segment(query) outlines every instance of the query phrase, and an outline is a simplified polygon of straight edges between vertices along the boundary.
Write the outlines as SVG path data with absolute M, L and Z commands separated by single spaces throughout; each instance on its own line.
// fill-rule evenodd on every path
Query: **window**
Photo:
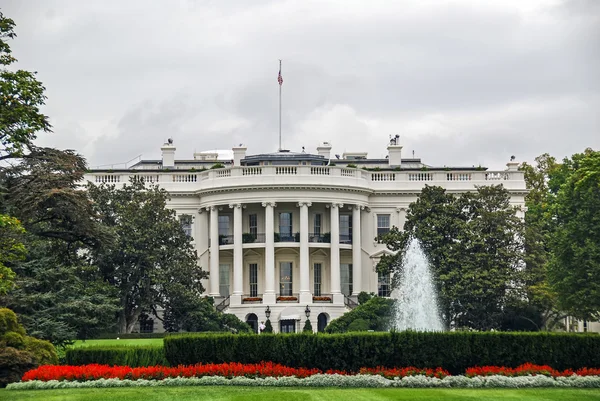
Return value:
M 257 215 L 257 214 L 250 214 L 249 217 L 249 233 L 252 234 L 255 240 L 258 232 Z
M 352 236 L 352 224 L 351 215 L 345 214 L 339 215 L 340 238 L 340 243 L 351 243 L 352 239 L 351 234 Z
M 219 236 L 228 236 L 230 232 L 230 216 L 228 215 L 219 215 L 218 218 L 218 222 Z
M 280 262 L 280 296 L 292 296 L 292 286 L 293 282 L 292 275 L 292 262 Z
M 385 274 L 378 272 L 378 296 L 383 297 L 390 297 L 391 295 L 391 277 L 389 273 Z
M 322 276 L 321 278 L 322 270 L 322 264 L 320 263 L 315 263 L 314 266 L 314 288 L 313 295 L 316 296 L 321 296 L 321 286 Z
M 340 264 L 340 272 L 341 286 L 341 290 L 344 295 L 349 296 L 352 294 L 353 287 L 352 286 L 353 277 L 352 276 L 352 264 Z
M 318 321 L 317 328 L 318 332 L 324 332 L 325 329 L 327 325 L 327 315 L 324 313 L 320 313 L 318 316 L 318 318 L 317 323 Z
M 280 237 L 281 241 L 293 241 L 292 228 L 292 213 L 287 212 L 279 213 L 279 229 Z
M 280 332 L 283 333 L 295 333 L 296 331 L 296 322 L 293 320 L 284 320 L 280 321 Z
M 249 266 L 249 279 L 250 293 L 250 297 L 257 297 L 258 295 L 258 265 L 255 263 L 251 263 Z
M 181 215 L 179 218 L 180 223 L 183 230 L 187 236 L 191 237 L 192 235 L 192 216 L 188 215 Z
M 230 264 L 219 264 L 219 285 L 220 295 L 223 297 L 228 297 L 230 294 Z
M 319 236 L 321 234 L 322 220 L 322 215 L 320 214 L 315 214 L 314 217 L 314 225 L 313 232 L 315 236 Z
M 386 234 L 390 231 L 390 215 L 388 214 L 378 214 L 377 217 L 377 236 L 380 237 Z

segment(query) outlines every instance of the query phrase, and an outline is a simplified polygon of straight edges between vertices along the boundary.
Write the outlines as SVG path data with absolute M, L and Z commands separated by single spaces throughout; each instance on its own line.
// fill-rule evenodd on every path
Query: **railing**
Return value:
M 257 295 L 246 294 L 242 296 L 242 303 L 244 304 L 261 303 L 263 302 L 263 298 L 262 297 Z
M 344 303 L 348 308 L 353 309 L 357 307 L 358 305 L 358 303 L 353 300 L 348 296 L 344 294 Z
M 120 175 L 110 174 L 105 174 L 101 175 L 96 175 L 95 178 L 95 182 L 98 183 L 116 183 L 120 182 L 121 177 Z
M 137 174 L 132 177 L 136 181 L 142 181 L 146 183 L 158 183 L 160 179 L 160 175 L 158 175 Z
M 371 181 L 395 181 L 396 179 L 396 174 L 392 172 L 386 172 L 384 173 L 371 173 Z
M 429 173 L 409 173 L 408 176 L 408 180 L 411 181 L 432 181 L 433 179 L 433 174 Z
M 300 233 L 291 234 L 287 234 L 275 233 L 274 238 L 274 242 L 300 242 Z
M 470 181 L 471 179 L 471 173 L 446 173 L 447 181 Z
M 226 245 L 233 244 L 234 242 L 234 236 L 232 235 L 219 235 L 219 245 Z
M 313 295 L 312 299 L 313 301 L 313 303 L 332 303 L 333 297 L 331 294 L 322 294 L 322 293 L 319 295 Z
M 352 234 L 340 234 L 339 239 L 339 243 L 342 244 L 351 244 L 352 242 Z
M 226 298 L 215 307 L 218 312 L 222 312 L 227 308 L 229 307 L 230 303 L 230 296 L 227 296 Z
M 276 166 L 275 171 L 276 175 L 296 175 L 297 173 L 297 167 L 291 166 Z
M 262 167 L 243 167 L 242 170 L 242 175 L 247 176 L 258 175 L 262 175 Z
M 266 242 L 265 237 L 265 233 L 258 233 L 254 234 L 250 233 L 244 233 L 242 236 L 242 243 L 264 243 Z
M 485 180 L 508 180 L 511 178 L 510 177 L 509 173 L 505 172 L 486 172 L 485 175 Z
M 173 182 L 197 182 L 197 174 L 173 174 Z
M 330 243 L 330 239 L 331 239 L 330 233 L 309 233 L 309 242 L 316 243 Z
M 295 294 L 287 295 L 282 295 L 278 294 L 276 300 L 277 303 L 298 303 L 299 301 L 299 297 L 297 293 L 293 293 Z
M 310 167 L 311 175 L 330 175 L 330 169 L 326 167 Z
M 231 169 L 219 169 L 217 170 L 216 171 L 216 175 L 218 178 L 229 177 L 231 176 Z
M 357 170 L 355 169 L 342 168 L 341 171 L 341 176 L 348 177 L 354 177 L 356 173 Z

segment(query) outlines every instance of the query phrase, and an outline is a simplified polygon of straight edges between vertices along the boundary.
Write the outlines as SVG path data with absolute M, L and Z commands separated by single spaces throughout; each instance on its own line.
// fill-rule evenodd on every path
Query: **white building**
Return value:
M 197 152 L 192 160 L 175 160 L 176 149 L 171 140 L 162 146 L 162 160 L 142 161 L 124 170 L 92 170 L 85 178 L 93 183 L 127 183 L 132 176 L 158 184 L 171 194 L 170 207 L 175 209 L 185 229 L 193 239 L 199 258 L 199 265 L 210 273 L 206 286 L 208 294 L 214 298 L 218 308 L 254 325 L 270 316 L 275 331 L 301 331 L 306 319 L 305 312 L 308 306 L 312 328 L 322 330 L 324 326 L 356 305 L 357 295 L 362 291 L 373 292 L 381 296 L 390 296 L 390 278 L 377 274 L 375 267 L 380 257 L 389 252 L 377 239 L 393 226 L 403 227 L 407 208 L 417 197 L 425 185 L 438 185 L 453 193 L 471 191 L 480 185 L 503 184 L 510 192 L 513 205 L 523 206 L 526 191 L 523 173 L 518 170 L 518 163 L 510 160 L 505 171 L 492 171 L 479 167 L 435 167 L 423 164 L 420 159 L 401 157 L 402 148 L 395 137 L 387 145 L 388 155 L 385 159 L 368 159 L 366 153 L 347 153 L 330 159 L 331 145 L 323 142 L 317 149 L 318 155 L 285 151 L 266 154 L 246 155 L 247 148 L 241 145 L 233 148 L 233 159 L 221 160 L 223 152 Z

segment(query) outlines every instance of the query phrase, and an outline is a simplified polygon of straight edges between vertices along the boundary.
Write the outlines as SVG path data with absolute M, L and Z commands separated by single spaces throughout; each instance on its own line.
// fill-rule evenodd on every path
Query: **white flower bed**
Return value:
M 442 379 L 421 376 L 410 376 L 390 380 L 378 375 L 357 375 L 353 376 L 318 374 L 306 378 L 286 377 L 275 378 L 271 377 L 254 379 L 243 377 L 228 378 L 216 376 L 207 376 L 200 378 L 169 378 L 161 380 L 137 380 L 103 379 L 83 382 L 71 381 L 40 381 L 36 380 L 9 384 L 6 389 L 13 390 L 87 388 L 132 387 L 219 386 L 261 386 L 284 387 L 338 387 L 371 388 L 394 387 L 427 388 L 435 387 L 446 388 L 526 388 L 557 387 L 600 388 L 600 376 L 574 376 L 554 378 L 542 375 L 513 377 L 501 376 L 482 376 L 470 378 L 465 376 L 449 376 Z

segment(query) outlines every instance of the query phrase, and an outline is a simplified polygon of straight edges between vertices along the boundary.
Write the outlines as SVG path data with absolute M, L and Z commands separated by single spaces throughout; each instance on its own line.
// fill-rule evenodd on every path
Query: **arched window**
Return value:
M 318 332 L 323 332 L 328 323 L 328 317 L 326 313 L 320 313 L 318 316 L 317 326 Z
M 258 333 L 258 318 L 256 314 L 252 313 L 251 313 L 247 315 L 246 319 L 246 323 L 251 326 L 254 332 L 257 333 Z

